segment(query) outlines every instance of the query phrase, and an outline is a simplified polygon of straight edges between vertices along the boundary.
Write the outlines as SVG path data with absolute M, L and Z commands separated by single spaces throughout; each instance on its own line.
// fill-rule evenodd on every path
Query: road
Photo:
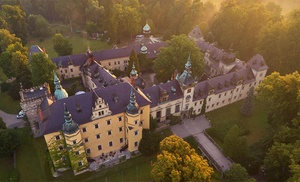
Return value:
M 17 119 L 16 115 L 14 114 L 8 114 L 4 112 L 1 109 L 0 111 L 0 116 L 6 124 L 7 128 L 16 128 L 14 127 L 20 128 L 24 127 L 26 123 L 23 119 Z

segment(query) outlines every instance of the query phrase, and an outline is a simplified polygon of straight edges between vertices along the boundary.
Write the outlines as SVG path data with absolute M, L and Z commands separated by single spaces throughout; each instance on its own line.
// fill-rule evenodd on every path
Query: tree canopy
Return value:
M 58 56 L 62 56 L 71 55 L 73 50 L 72 45 L 62 34 L 55 34 L 53 38 L 52 37 L 53 47 L 54 49 L 58 55 Z
M 161 153 L 157 157 L 157 162 L 154 163 L 151 173 L 156 181 L 210 181 L 211 175 L 213 173 L 213 169 L 210 167 L 205 159 L 197 154 L 194 149 L 191 148 L 187 142 L 180 138 L 175 135 L 172 135 L 161 141 L 160 146 Z
M 230 182 L 245 182 L 256 181 L 253 179 L 249 178 L 249 176 L 246 169 L 242 166 L 239 164 L 233 164 L 230 168 L 229 170 L 225 171 L 224 176 L 224 180 Z
M 189 54 L 191 59 L 192 71 L 193 76 L 201 76 L 204 66 L 203 55 L 193 40 L 189 39 L 187 35 L 182 35 L 178 36 L 174 36 L 171 41 L 167 41 L 167 47 L 161 48 L 157 58 L 155 59 L 154 64 L 154 70 L 156 74 L 156 78 L 161 82 L 165 82 L 170 79 L 175 70 L 182 72 L 185 68 L 185 64 L 187 61 Z
M 45 54 L 41 53 L 36 53 L 38 54 L 34 54 L 31 56 L 31 60 L 29 64 L 29 67 L 31 71 L 32 75 L 32 81 L 33 85 L 41 85 L 45 83 L 46 82 L 50 84 L 51 85 L 53 85 L 53 70 L 56 70 L 56 65 L 48 58 L 47 58 Z
M 20 138 L 16 131 L 13 129 L 0 129 L 0 157 L 3 157 L 9 154 L 10 154 L 20 146 L 21 142 L 20 143 Z

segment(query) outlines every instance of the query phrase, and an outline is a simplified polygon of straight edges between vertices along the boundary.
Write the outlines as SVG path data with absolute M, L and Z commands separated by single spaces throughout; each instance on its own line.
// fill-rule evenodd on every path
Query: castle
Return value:
M 247 97 L 247 93 L 251 87 L 257 87 L 265 76 L 268 68 L 262 56 L 256 55 L 246 62 L 237 59 L 233 53 L 228 53 L 204 41 L 198 26 L 188 35 L 194 39 L 200 50 L 204 52 L 205 72 L 208 78 L 202 81 L 195 79 L 192 75 L 192 65 L 188 56 L 185 66 L 185 70 L 174 79 L 165 83 L 145 88 L 137 87 L 138 74 L 133 64 L 128 82 L 117 78 L 108 71 L 109 65 L 114 68 L 125 70 L 129 55 L 132 48 L 137 49 L 143 54 L 147 54 L 148 59 L 157 56 L 159 47 L 165 46 L 165 42 L 156 42 L 146 45 L 129 47 L 92 53 L 88 51 L 84 54 L 61 57 L 52 59 L 57 65 L 57 73 L 64 74 L 64 78 L 81 76 L 84 84 L 88 92 L 78 95 L 68 97 L 68 95 L 61 85 L 59 79 L 54 71 L 55 94 L 51 95 L 47 84 L 27 90 L 20 90 L 21 106 L 29 119 L 32 130 L 36 136 L 43 135 L 47 144 L 54 169 L 58 171 L 70 168 L 77 174 L 88 170 L 88 159 L 110 155 L 115 155 L 124 150 L 131 152 L 137 151 L 142 135 L 142 130 L 150 127 L 150 116 L 161 122 L 169 119 L 171 115 L 184 116 L 196 115 L 222 107 Z M 150 30 L 147 25 L 147 34 Z

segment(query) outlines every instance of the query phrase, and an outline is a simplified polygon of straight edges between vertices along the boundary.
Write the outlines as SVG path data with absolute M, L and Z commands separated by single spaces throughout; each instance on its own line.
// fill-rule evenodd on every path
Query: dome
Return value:
M 146 46 L 142 46 L 140 52 L 142 54 L 147 54 L 147 47 Z
M 149 25 L 148 26 L 148 21 L 145 26 L 143 28 L 143 33 L 150 33 L 151 31 L 151 29 Z
M 137 76 L 137 70 L 136 72 L 134 62 L 132 68 L 132 69 L 130 73 L 131 76 Z
M 69 97 L 68 96 L 68 94 L 65 89 L 61 88 L 62 89 L 56 89 L 54 93 L 55 98 L 57 99 L 55 100 L 60 100 L 61 99 Z
M 71 134 L 75 132 L 79 129 L 79 125 L 72 119 L 72 116 L 68 110 L 66 106 L 66 104 L 64 104 L 64 110 L 65 114 L 64 112 L 65 116 L 64 114 L 65 121 L 63 125 L 63 133 L 67 134 Z

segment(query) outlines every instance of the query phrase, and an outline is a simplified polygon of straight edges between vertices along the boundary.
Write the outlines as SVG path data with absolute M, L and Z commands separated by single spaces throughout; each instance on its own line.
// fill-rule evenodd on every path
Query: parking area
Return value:
M 6 127 L 9 128 L 16 128 L 14 127 L 20 128 L 24 127 L 26 123 L 22 118 L 18 119 L 17 120 L 17 115 L 9 114 L 6 113 L 0 110 L 0 116 L 6 124 Z

